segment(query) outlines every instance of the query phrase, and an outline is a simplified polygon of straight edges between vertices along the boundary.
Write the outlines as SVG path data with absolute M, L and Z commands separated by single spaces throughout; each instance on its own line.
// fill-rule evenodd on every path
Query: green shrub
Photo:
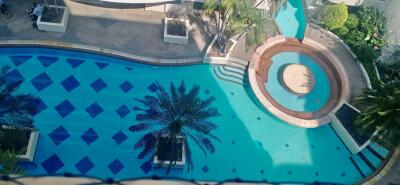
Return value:
M 326 7 L 323 13 L 322 18 L 322 22 L 327 28 L 331 30 L 336 29 L 342 27 L 345 23 L 348 17 L 348 10 L 346 5 L 342 3 L 342 4 L 331 5 Z
M 365 43 L 359 46 L 360 47 L 355 48 L 355 51 L 354 51 L 358 58 L 360 62 L 365 63 L 371 63 L 377 59 L 379 55 L 377 50 L 370 46 Z
M 363 7 L 362 9 L 358 11 L 359 22 L 360 26 L 360 30 L 364 32 L 366 34 L 370 36 L 370 35 L 374 35 L 376 33 L 382 35 L 383 35 L 386 30 L 385 31 L 386 22 L 386 18 L 383 12 L 381 12 L 377 9 L 373 7 Z
M 358 18 L 356 14 L 349 14 L 349 15 L 345 23 L 345 24 L 349 29 L 353 29 L 357 27 L 359 22 Z
M 349 31 L 349 29 L 345 26 L 343 26 L 339 28 L 334 30 L 334 33 L 341 37 L 345 36 Z
M 358 30 L 353 30 L 351 31 L 346 35 L 345 40 L 347 44 L 349 44 L 354 47 L 359 46 L 364 43 L 365 34 L 362 32 Z
M 0 129 L 0 150 L 10 150 L 14 151 L 18 153 L 22 150 L 25 150 L 29 139 L 27 136 L 26 131 L 18 129 Z

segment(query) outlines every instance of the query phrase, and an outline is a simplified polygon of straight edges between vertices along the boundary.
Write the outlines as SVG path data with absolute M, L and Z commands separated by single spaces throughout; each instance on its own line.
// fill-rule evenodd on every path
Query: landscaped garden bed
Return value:
M 386 46 L 386 41 L 383 37 L 386 31 L 386 18 L 384 13 L 373 7 L 348 7 L 342 3 L 337 5 L 328 5 L 323 12 L 321 16 L 321 21 L 325 27 L 341 38 L 345 43 L 349 45 L 352 50 L 356 55 L 358 60 L 364 65 L 370 79 L 372 86 L 377 83 L 378 79 L 373 63 L 376 62 L 381 52 L 382 47 Z
M 208 53 L 208 57 L 224 57 L 228 56 L 228 55 L 234 48 L 236 44 L 236 41 L 232 40 L 234 39 L 229 39 L 231 40 L 228 40 L 222 49 L 221 48 L 220 44 L 218 44 L 216 40 L 213 42 L 211 47 Z

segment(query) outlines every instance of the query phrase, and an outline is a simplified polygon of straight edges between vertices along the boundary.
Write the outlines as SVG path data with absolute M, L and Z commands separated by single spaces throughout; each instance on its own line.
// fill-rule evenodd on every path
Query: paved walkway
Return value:
M 382 185 L 400 185 L 400 155 L 396 162 L 389 171 L 381 180 L 377 182 L 377 184 Z
M 210 39 L 197 28 L 197 24 L 192 24 L 193 28 L 191 30 L 189 44 L 187 45 L 167 44 L 163 42 L 163 18 L 166 16 L 162 13 L 141 10 L 139 9 L 130 9 L 108 8 L 87 5 L 75 2 L 69 0 L 65 0 L 66 6 L 70 8 L 71 12 L 68 28 L 66 33 L 53 33 L 40 31 L 32 28 L 30 19 L 26 16 L 25 9 L 31 6 L 31 1 L 19 0 L 8 0 L 7 2 L 13 14 L 12 18 L 7 20 L 3 15 L 0 15 L 0 40 L 46 40 L 95 46 L 148 57 L 171 59 L 194 58 L 203 57 L 207 43 Z
M 306 30 L 305 36 L 325 46 L 331 50 L 336 55 L 346 71 L 349 81 L 350 85 L 350 89 L 351 103 L 359 95 L 360 95 L 363 89 L 367 88 L 366 80 L 365 79 L 360 68 L 349 52 L 346 49 L 340 42 L 339 40 L 331 36 L 317 28 L 309 25 Z

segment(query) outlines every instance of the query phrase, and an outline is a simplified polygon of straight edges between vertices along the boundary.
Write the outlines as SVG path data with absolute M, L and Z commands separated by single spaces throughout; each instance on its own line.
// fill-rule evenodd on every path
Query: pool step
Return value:
M 242 69 L 233 67 L 231 66 L 219 65 L 214 67 L 214 71 L 216 75 L 219 79 L 227 81 L 241 85 L 248 85 L 248 80 L 246 71 L 245 71 Z
M 375 143 L 371 143 L 364 149 L 358 153 L 350 157 L 350 160 L 361 175 L 361 176 L 365 177 L 369 175 L 375 171 L 382 163 L 386 156 L 387 156 L 388 152 L 386 149 L 379 145 Z

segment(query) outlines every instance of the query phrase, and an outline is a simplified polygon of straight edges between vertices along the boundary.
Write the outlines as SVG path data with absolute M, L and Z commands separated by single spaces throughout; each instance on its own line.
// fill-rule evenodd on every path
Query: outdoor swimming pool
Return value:
M 275 19 L 281 33 L 282 34 L 287 37 L 302 39 L 304 38 L 305 30 L 307 25 L 306 20 L 306 16 L 304 10 L 303 3 L 302 5 L 302 0 L 288 0 L 287 5 L 288 6 L 282 7 L 281 7 Z
M 306 55 L 301 53 L 295 52 L 283 52 L 279 53 L 272 57 L 273 62 L 268 71 L 268 80 L 265 86 L 266 89 L 274 99 L 280 104 L 286 108 L 296 111 L 305 112 L 311 112 L 316 111 L 320 109 L 326 104 L 329 99 L 330 91 L 330 83 L 328 77 L 325 72 L 313 59 Z M 299 64 L 303 65 L 309 69 L 315 81 L 313 87 L 310 92 L 304 95 L 300 96 L 293 93 L 286 89 L 282 84 L 280 76 L 281 74 L 280 70 L 288 64 Z M 301 74 L 300 74 L 297 74 L 299 79 Z
M 219 137 L 221 143 L 215 142 L 216 152 L 205 157 L 200 149 L 194 146 L 192 148 L 194 167 L 193 171 L 173 170 L 170 176 L 203 181 L 217 181 L 236 178 L 247 180 L 278 182 L 318 182 L 354 183 L 362 178 L 349 159 L 351 155 L 329 125 L 311 129 L 298 128 L 285 123 L 272 115 L 259 105 L 252 93 L 251 88 L 220 80 L 215 76 L 212 65 L 199 65 L 167 67 L 147 65 L 93 54 L 55 49 L 33 48 L 0 48 L 0 57 L 1 65 L 8 65 L 12 67 L 7 75 L 12 80 L 23 80 L 19 92 L 35 94 L 43 101 L 38 107 L 41 111 L 35 117 L 35 124 L 41 135 L 35 159 L 36 166 L 27 166 L 28 174 L 32 175 L 61 174 L 65 172 L 102 178 L 112 177 L 117 179 L 136 178 L 165 174 L 162 169 L 153 169 L 141 165 L 146 161 L 135 158 L 140 150 L 133 150 L 133 145 L 141 135 L 127 131 L 129 127 L 134 124 L 136 112 L 131 109 L 139 103 L 133 100 L 151 93 L 151 85 L 156 82 L 166 86 L 171 82 L 179 83 L 184 79 L 188 87 L 199 84 L 202 97 L 214 96 L 217 100 L 211 105 L 218 109 L 221 115 L 212 120 L 219 126 L 213 134 Z

